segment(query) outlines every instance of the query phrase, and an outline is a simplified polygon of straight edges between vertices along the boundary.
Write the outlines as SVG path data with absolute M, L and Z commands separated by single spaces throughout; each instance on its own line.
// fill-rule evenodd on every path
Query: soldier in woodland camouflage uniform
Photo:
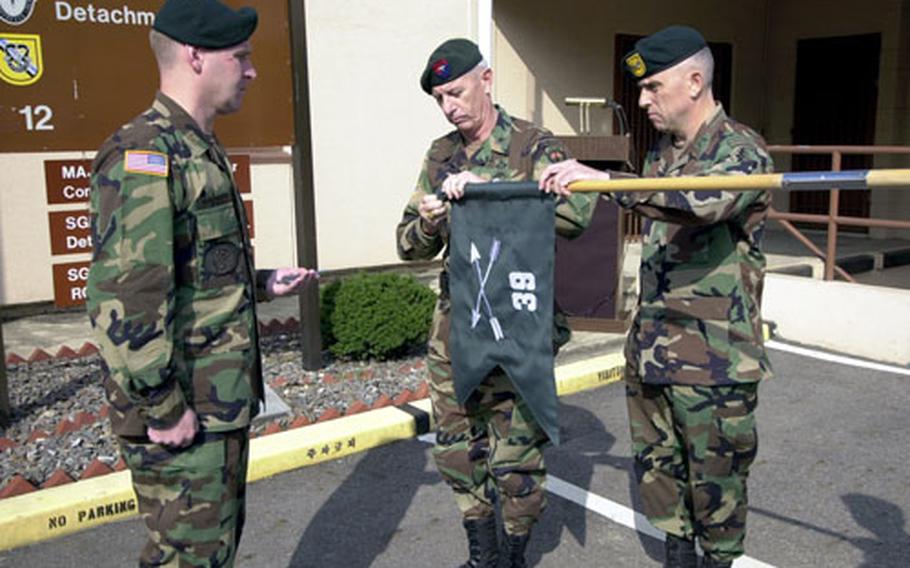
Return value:
M 423 90 L 434 97 L 455 131 L 433 142 L 426 156 L 416 187 L 397 228 L 398 254 L 404 260 L 432 259 L 443 250 L 444 265 L 440 278 L 440 294 L 430 335 L 428 361 L 431 395 L 437 426 L 437 439 L 433 454 L 441 475 L 454 491 L 469 541 L 470 558 L 464 567 L 497 566 L 498 548 L 494 509 L 497 499 L 501 504 L 505 532 L 503 545 L 509 566 L 524 566 L 524 555 L 531 528 L 545 506 L 543 448 L 548 440 L 529 409 L 501 369 L 491 374 L 463 407 L 457 403 L 449 354 L 448 239 L 448 206 L 435 195 L 440 191 L 455 199 L 461 197 L 465 183 L 535 179 L 547 165 L 565 159 L 565 149 L 549 132 L 510 115 L 491 101 L 492 70 L 486 66 L 476 45 L 466 39 L 444 41 L 431 55 L 421 80 Z M 595 204 L 592 196 L 561 197 L 556 209 L 557 232 L 567 236 L 578 235 L 588 224 Z
M 91 205 L 94 254 L 88 280 L 88 310 L 104 362 L 104 381 L 113 423 L 150 536 L 140 558 L 140 566 L 232 566 L 243 525 L 249 425 L 264 398 L 257 334 L 256 299 L 293 293 L 316 273 L 300 267 L 258 272 L 253 270 L 247 222 L 225 150 L 211 132 L 216 115 L 238 111 L 246 85 L 256 76 L 248 39 L 256 27 L 257 15 L 254 9 L 232 10 L 216 0 L 168 0 L 159 11 L 149 39 L 159 65 L 161 88 L 150 108 L 111 136 L 99 150 L 93 166 Z
M 616 194 L 613 199 L 646 217 L 641 262 L 641 297 L 626 346 L 627 397 L 636 473 L 646 515 L 653 524 L 667 533 L 665 566 L 695 567 L 697 563 L 694 541 L 697 536 L 706 555 L 703 567 L 729 566 L 743 551 L 747 507 L 746 479 L 758 447 L 754 413 L 757 403 L 757 383 L 772 374 L 763 345 L 760 305 L 765 262 L 760 246 L 770 197 L 766 192 L 681 191 L 637 195 Z M 772 171 L 772 162 L 760 135 L 729 118 L 710 92 L 714 61 L 702 35 L 690 28 L 675 25 L 640 41 L 625 59 L 627 70 L 638 80 L 641 91 L 639 102 L 656 128 L 666 134 L 646 158 L 643 177 L 762 174 Z M 561 194 L 576 179 L 604 179 L 610 176 L 569 161 L 546 170 L 540 185 Z

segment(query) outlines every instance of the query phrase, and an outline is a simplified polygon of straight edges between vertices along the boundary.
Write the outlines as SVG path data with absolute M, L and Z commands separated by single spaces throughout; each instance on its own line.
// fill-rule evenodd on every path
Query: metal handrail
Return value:
M 829 210 L 827 215 L 816 215 L 776 211 L 772 206 L 768 217 L 778 222 L 792 235 L 825 263 L 825 280 L 833 280 L 835 273 L 849 282 L 856 282 L 855 278 L 836 265 L 836 252 L 839 225 L 883 228 L 910 229 L 910 222 L 906 221 L 839 216 L 840 191 L 833 187 L 829 192 Z M 883 155 L 887 154 L 910 155 L 910 147 L 904 146 L 821 145 L 771 145 L 767 148 L 773 153 L 830 155 L 832 159 L 831 171 L 840 171 L 842 167 L 842 155 Z M 823 223 L 827 225 L 827 237 L 826 250 L 822 253 L 791 221 Z
M 829 191 L 829 210 L 827 215 L 781 212 L 772 207 L 769 211 L 769 218 L 777 222 L 790 234 L 825 263 L 825 280 L 833 280 L 835 273 L 848 282 L 857 282 L 852 276 L 836 265 L 836 251 L 839 225 L 910 230 L 910 221 L 843 216 L 839 215 L 840 190 L 832 187 Z M 832 159 L 831 171 L 842 171 L 842 156 L 847 155 L 910 155 L 910 146 L 817 145 L 771 145 L 767 148 L 773 153 L 831 155 Z M 827 228 L 827 237 L 826 250 L 823 251 L 794 226 L 792 222 L 805 222 L 825 224 Z M 624 240 L 633 242 L 641 239 L 642 218 L 632 211 L 625 211 L 623 216 L 624 228 Z

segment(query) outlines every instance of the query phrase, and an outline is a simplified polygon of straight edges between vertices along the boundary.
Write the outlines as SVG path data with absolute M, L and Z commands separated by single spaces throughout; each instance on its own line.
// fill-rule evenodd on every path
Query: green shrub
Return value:
M 327 349 L 334 344 L 336 340 L 332 331 L 331 319 L 335 309 L 335 298 L 341 286 L 341 280 L 336 280 L 320 288 L 320 327 L 322 346 L 323 349 Z
M 412 277 L 395 274 L 359 274 L 340 281 L 334 290 L 331 284 L 325 288 L 322 295 L 323 336 L 331 351 L 337 356 L 356 359 L 387 359 L 403 353 L 426 342 L 435 303 L 435 293 Z

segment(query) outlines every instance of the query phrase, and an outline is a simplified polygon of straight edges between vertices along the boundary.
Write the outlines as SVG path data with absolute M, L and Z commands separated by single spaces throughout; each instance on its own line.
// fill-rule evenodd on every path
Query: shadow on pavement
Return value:
M 426 446 L 416 440 L 391 444 L 366 452 L 352 472 L 338 487 L 311 520 L 293 554 L 289 566 L 294 568 L 336 566 L 349 568 L 369 566 L 388 547 L 421 485 L 442 483 L 436 472 L 425 472 L 427 459 Z M 448 490 L 442 484 L 439 490 Z
M 884 567 L 906 567 L 910 554 L 910 536 L 905 529 L 906 521 L 900 508 L 894 504 L 876 497 L 859 494 L 848 494 L 841 497 L 856 522 L 873 534 L 875 538 L 850 538 L 849 542 L 864 553 L 864 559 L 861 568 Z
M 585 408 L 568 404 L 563 401 L 560 407 L 561 438 L 565 441 L 559 446 L 548 450 L 546 456 L 549 473 L 583 489 L 591 490 L 596 466 L 604 465 L 625 474 L 621 477 L 610 474 L 610 483 L 615 479 L 622 479 L 623 489 L 629 491 L 633 505 L 640 510 L 630 457 L 610 454 L 617 442 L 616 436 L 607 431 L 602 420 Z M 549 507 L 536 528 L 530 544 L 528 558 L 530 566 L 537 565 L 545 555 L 555 550 L 563 540 L 565 530 L 584 548 L 587 540 L 587 512 L 585 508 L 551 495 Z M 662 543 L 637 532 L 643 550 L 654 560 L 663 560 Z M 616 530 L 631 530 L 614 525 Z
M 368 452 L 313 517 L 297 545 L 289 565 L 294 568 L 327 566 L 368 567 L 386 551 L 398 532 L 401 523 L 421 485 L 436 485 L 439 492 L 451 493 L 432 466 L 428 468 L 427 446 L 416 440 L 382 447 Z M 621 491 L 629 491 L 634 506 L 638 509 L 631 457 L 611 454 L 617 440 L 594 413 L 582 407 L 563 403 L 560 408 L 563 445 L 546 450 L 548 472 L 581 488 L 595 491 L 600 476 L 607 475 L 607 483 L 622 483 Z M 569 534 L 584 549 L 588 540 L 587 509 L 550 494 L 548 509 L 534 530 L 528 554 L 529 566 L 538 565 L 544 557 L 556 550 Z M 642 548 L 655 562 L 663 559 L 662 543 L 638 533 Z M 615 530 L 630 531 L 616 524 Z

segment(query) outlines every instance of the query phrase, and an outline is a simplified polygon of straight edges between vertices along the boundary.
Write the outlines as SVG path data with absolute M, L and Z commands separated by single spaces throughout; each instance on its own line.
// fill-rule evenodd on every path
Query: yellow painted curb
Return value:
M 128 470 L 10 498 L 0 500 L 0 550 L 5 550 L 65 535 L 137 514 L 137 502 L 131 484 Z M 418 433 L 414 417 L 396 407 L 388 407 L 253 439 L 250 445 L 249 481 L 254 481 L 280 473 L 357 453 L 395 441 L 413 438 Z M 425 399 L 410 404 L 431 416 L 430 401 Z
M 618 381 L 622 378 L 625 365 L 625 360 L 622 353 L 612 353 L 600 356 L 569 364 L 559 366 L 555 369 L 557 393 L 560 397 L 599 387 Z
M 396 407 L 386 407 L 371 411 L 257 438 L 252 441 L 250 452 L 249 480 L 254 481 L 287 471 L 339 458 L 396 441 L 413 438 L 418 434 L 414 417 Z M 430 399 L 424 399 L 410 404 L 431 416 Z
M 138 508 L 127 470 L 90 479 L 0 500 L 0 551 L 35 543 L 134 516 Z M 413 438 L 419 433 L 415 416 L 397 407 L 387 407 L 253 439 L 250 445 L 249 481 L 254 481 L 295 469 L 347 456 L 396 441 Z M 555 371 L 558 395 L 562 396 L 606 385 L 621 379 L 624 360 L 621 354 L 611 354 L 557 367 Z M 433 429 L 430 399 L 424 399 L 408 405 L 426 415 L 428 428 Z
M 73 483 L 46 489 L 15 497 L 0 500 L 0 551 L 57 537 L 133 516 L 137 511 L 137 503 L 130 481 L 130 473 L 126 470 Z
M 777 326 L 776 323 L 769 321 L 764 321 L 762 324 L 763 341 L 769 341 L 776 336 L 776 330 Z

